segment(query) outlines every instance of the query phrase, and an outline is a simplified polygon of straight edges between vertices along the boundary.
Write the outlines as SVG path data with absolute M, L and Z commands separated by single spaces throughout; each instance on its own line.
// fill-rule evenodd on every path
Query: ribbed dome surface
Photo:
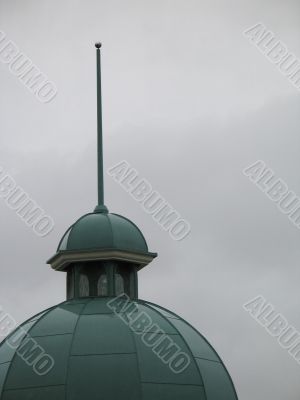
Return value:
M 71 226 L 64 235 L 58 247 L 58 251 L 75 250 L 114 249 L 143 252 L 148 252 L 148 249 L 146 241 L 142 233 L 136 225 L 126 218 L 116 214 L 108 213 L 91 213 L 82 217 Z
M 84 298 L 65 302 L 48 310 L 26 322 L 0 345 L 0 400 L 7 400 L 123 400 L 233 400 L 237 399 L 231 380 L 222 362 L 216 353 L 203 337 L 187 323 L 174 314 L 158 306 L 140 300 L 127 302 L 126 309 L 118 315 L 107 305 L 109 298 Z M 129 327 L 125 321 L 131 321 L 137 314 L 145 313 L 166 335 L 190 358 L 190 363 L 184 371 L 176 373 L 154 352 L 153 347 L 146 346 L 137 326 Z M 24 337 L 25 331 L 42 347 L 45 352 L 52 356 L 55 363 L 53 368 L 46 375 L 39 375 L 21 358 L 22 347 L 28 338 Z M 19 340 L 18 346 L 14 350 L 7 344 L 23 332 L 23 339 Z M 155 332 L 154 325 L 150 325 L 147 333 Z

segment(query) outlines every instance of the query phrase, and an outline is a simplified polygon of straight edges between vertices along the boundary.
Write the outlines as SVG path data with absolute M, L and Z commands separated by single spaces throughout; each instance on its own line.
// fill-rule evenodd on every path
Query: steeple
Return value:
M 97 162 L 98 168 L 98 204 L 94 211 L 97 212 L 108 212 L 107 208 L 104 204 L 104 184 L 103 161 L 103 144 L 102 121 L 102 104 L 101 81 L 101 53 L 100 49 L 102 45 L 101 43 L 95 43 L 96 51 L 97 75 L 97 154 L 98 158 Z
M 114 296 L 125 293 L 132 298 L 138 298 L 138 287 L 137 272 L 152 261 L 158 255 L 148 251 L 147 243 L 142 233 L 136 225 L 128 219 L 117 214 L 109 213 L 104 203 L 103 143 L 102 130 L 101 64 L 100 43 L 96 43 L 97 81 L 97 158 L 98 204 L 93 212 L 85 215 L 80 218 L 66 231 L 59 244 L 56 254 L 47 261 L 55 271 L 67 271 L 67 298 Z

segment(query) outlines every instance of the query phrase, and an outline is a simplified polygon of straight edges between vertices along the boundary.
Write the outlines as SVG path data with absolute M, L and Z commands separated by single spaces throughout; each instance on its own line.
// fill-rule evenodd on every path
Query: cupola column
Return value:
M 133 299 L 138 298 L 138 290 L 137 267 L 135 264 L 111 260 L 108 261 L 76 262 L 69 265 L 67 269 L 67 298 L 69 299 L 87 297 L 112 297 L 124 294 Z

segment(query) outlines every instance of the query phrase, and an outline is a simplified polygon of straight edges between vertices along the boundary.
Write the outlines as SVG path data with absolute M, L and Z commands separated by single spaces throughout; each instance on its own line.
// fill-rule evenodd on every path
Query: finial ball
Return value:
M 98 49 L 100 49 L 102 45 L 100 42 L 96 42 L 98 43 L 95 43 L 95 47 Z

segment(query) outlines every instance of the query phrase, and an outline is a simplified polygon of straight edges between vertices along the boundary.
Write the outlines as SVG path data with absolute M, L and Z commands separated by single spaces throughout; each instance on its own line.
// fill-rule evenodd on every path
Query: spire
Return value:
M 67 298 L 71 299 L 89 296 L 118 296 L 122 293 L 126 293 L 131 298 L 137 298 L 138 292 L 138 281 L 137 274 L 139 270 L 149 264 L 157 255 L 148 251 L 147 243 L 142 233 L 136 225 L 128 219 L 117 214 L 109 213 L 104 203 L 103 164 L 102 131 L 101 79 L 100 51 L 101 43 L 96 43 L 97 81 L 97 113 L 98 141 L 97 145 L 98 161 L 98 204 L 93 213 L 88 213 L 77 220 L 66 232 L 60 242 L 56 254 L 48 262 L 54 270 L 67 272 Z
M 103 149 L 102 126 L 102 110 L 101 87 L 101 58 L 100 49 L 102 45 L 101 43 L 95 43 L 96 50 L 97 72 L 97 145 L 98 167 L 98 204 L 94 211 L 99 213 L 108 212 L 107 208 L 104 204 L 104 191 L 103 156 Z

